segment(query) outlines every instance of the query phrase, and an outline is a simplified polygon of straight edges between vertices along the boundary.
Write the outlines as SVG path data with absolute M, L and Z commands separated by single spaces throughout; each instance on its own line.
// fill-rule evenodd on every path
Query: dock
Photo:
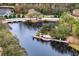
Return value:
M 2 20 L 2 23 L 11 23 L 24 22 L 33 22 L 34 23 L 47 21 L 48 22 L 56 22 L 60 19 L 58 18 L 40 18 L 42 19 L 36 18 L 10 18 L 12 19 L 8 19 Z
M 33 36 L 33 38 L 38 39 L 45 41 L 53 41 L 57 42 L 66 43 L 68 44 L 68 42 L 64 40 L 60 40 L 54 39 L 53 38 L 47 39 L 37 36 Z
M 39 39 L 45 41 L 51 41 L 51 39 L 46 39 L 42 37 L 37 36 L 33 36 L 33 38 Z
M 67 41 L 63 40 L 52 39 L 51 41 L 54 41 L 64 43 L 69 43 Z

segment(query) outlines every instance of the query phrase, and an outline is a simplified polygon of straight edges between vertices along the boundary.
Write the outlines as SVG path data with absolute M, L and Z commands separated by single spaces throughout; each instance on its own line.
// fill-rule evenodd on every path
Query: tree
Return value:
M 20 13 L 22 9 L 22 6 L 20 4 L 16 3 L 15 6 L 15 11 L 16 13 Z
M 35 17 L 36 18 L 40 16 L 38 15 L 42 14 L 38 12 L 33 9 L 30 9 L 27 14 L 28 17 L 31 18 Z

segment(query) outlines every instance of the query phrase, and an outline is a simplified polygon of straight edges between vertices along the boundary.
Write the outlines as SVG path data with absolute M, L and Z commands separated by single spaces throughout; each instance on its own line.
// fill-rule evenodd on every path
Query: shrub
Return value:
M 9 18 L 12 18 L 11 14 L 10 16 L 9 14 Z
M 52 32 L 52 36 L 51 34 L 52 37 L 60 39 L 61 38 L 62 39 L 71 34 L 71 28 L 66 25 L 66 26 L 63 24 L 61 24 L 57 26 L 56 25 Z
M 9 18 L 7 15 L 3 16 L 7 19 Z
M 69 24 L 71 24 L 75 23 L 75 20 L 73 16 L 68 13 L 66 13 L 64 12 L 61 16 L 59 21 L 61 22 L 64 23 L 64 22 Z M 63 22 L 62 22 L 62 21 L 63 21 Z
M 13 14 L 13 18 L 16 18 L 16 14 Z
M 20 18 L 20 14 L 18 14 L 18 18 Z

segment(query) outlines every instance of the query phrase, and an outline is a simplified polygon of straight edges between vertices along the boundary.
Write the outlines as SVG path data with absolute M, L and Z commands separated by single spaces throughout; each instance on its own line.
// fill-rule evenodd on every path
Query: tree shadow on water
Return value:
M 28 25 L 26 26 L 30 29 L 37 29 L 41 27 L 42 25 L 42 23 L 25 23 L 23 24 Z
M 42 39 L 37 39 L 33 38 L 34 42 L 36 40 L 38 42 L 42 43 L 43 44 L 47 44 L 48 42 L 49 41 L 40 40 Z
M 76 50 L 68 46 L 68 44 L 57 42 L 51 41 L 53 42 L 50 42 L 51 47 L 53 48 L 60 53 L 64 54 L 68 54 L 72 56 L 78 56 L 79 55 L 79 51 Z

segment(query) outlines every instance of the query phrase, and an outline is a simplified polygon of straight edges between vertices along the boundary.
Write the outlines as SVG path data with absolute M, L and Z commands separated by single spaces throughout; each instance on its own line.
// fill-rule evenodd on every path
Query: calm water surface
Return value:
M 67 44 L 55 42 L 46 42 L 35 39 L 32 38 L 32 37 L 39 28 L 38 27 L 37 25 L 36 27 L 34 26 L 38 24 L 33 25 L 35 24 L 30 24 L 30 25 L 22 23 L 12 23 L 14 24 L 9 24 L 11 28 L 11 30 L 10 30 L 15 37 L 17 37 L 17 39 L 18 39 L 21 46 L 22 47 L 26 49 L 24 50 L 26 50 L 28 55 L 31 56 L 64 56 L 75 55 L 79 55 L 79 52 L 74 50 L 74 49 L 71 48 L 67 46 Z
M 3 16 L 8 15 L 8 16 L 12 13 L 10 9 L 6 8 L 0 8 L 0 17 L 2 15 Z

